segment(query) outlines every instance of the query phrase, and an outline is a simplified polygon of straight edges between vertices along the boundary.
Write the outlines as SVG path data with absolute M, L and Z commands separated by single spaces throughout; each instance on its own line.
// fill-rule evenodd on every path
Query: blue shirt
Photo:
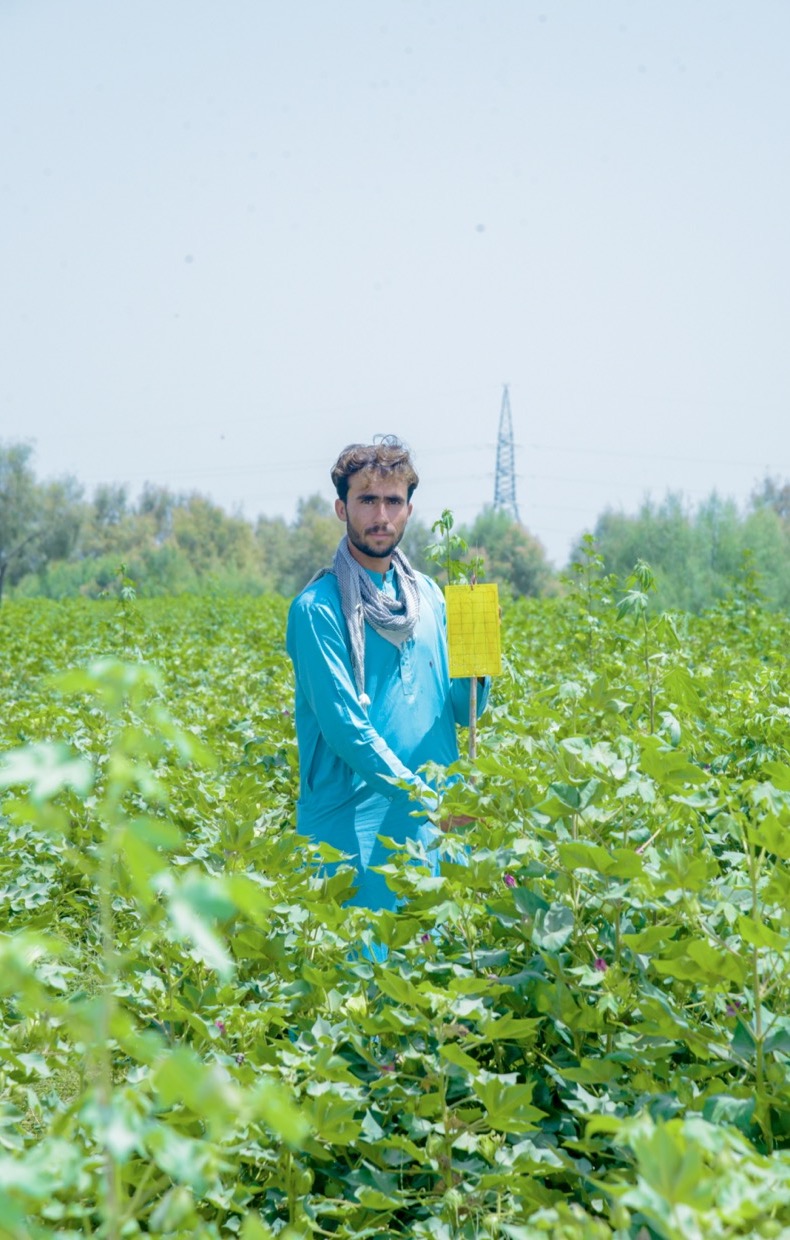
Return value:
M 413 837 L 428 845 L 436 831 L 407 791 L 388 782 L 393 777 L 421 793 L 424 807 L 436 808 L 436 797 L 417 770 L 428 761 L 447 766 L 458 758 L 456 724 L 469 724 L 469 680 L 450 681 L 445 631 L 445 605 L 442 593 L 431 579 L 417 573 L 420 596 L 419 618 L 413 636 L 398 646 L 365 624 L 365 689 L 371 705 L 360 705 L 352 669 L 347 631 L 336 576 L 327 574 L 304 589 L 290 605 L 286 642 L 296 676 L 295 720 L 300 760 L 300 795 L 297 807 L 297 830 L 319 842 L 324 841 L 350 855 L 358 870 L 358 889 L 354 902 L 370 908 L 395 907 L 395 898 L 381 875 L 370 873 L 370 867 L 387 863 L 387 850 L 376 837 L 383 834 L 400 842 Z M 396 595 L 392 570 L 387 574 L 368 573 L 377 586 L 391 596 Z M 484 708 L 488 692 L 488 681 L 478 698 L 479 711 Z

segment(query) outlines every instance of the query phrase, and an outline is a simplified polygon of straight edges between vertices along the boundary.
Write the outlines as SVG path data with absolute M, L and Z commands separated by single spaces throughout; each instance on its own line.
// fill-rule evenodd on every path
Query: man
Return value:
M 469 681 L 449 681 L 443 594 L 429 578 L 415 572 L 398 547 L 412 511 L 411 497 L 419 481 L 406 446 L 387 435 L 371 445 L 353 444 L 342 452 L 330 474 L 338 495 L 334 510 L 346 527 L 331 569 L 317 575 L 294 600 L 289 613 L 286 644 L 296 672 L 295 718 L 300 761 L 300 797 L 296 813 L 299 832 L 332 845 L 350 856 L 358 869 L 358 890 L 353 902 L 372 909 L 394 908 L 396 900 L 382 876 L 371 871 L 387 861 L 387 850 L 377 837 L 382 834 L 400 842 L 413 837 L 428 846 L 436 830 L 421 809 L 437 811 L 439 798 L 418 772 L 427 761 L 447 766 L 458 758 L 456 724 L 469 723 Z M 479 710 L 485 706 L 488 683 L 479 695 Z M 417 794 L 417 800 L 391 780 L 400 781 Z

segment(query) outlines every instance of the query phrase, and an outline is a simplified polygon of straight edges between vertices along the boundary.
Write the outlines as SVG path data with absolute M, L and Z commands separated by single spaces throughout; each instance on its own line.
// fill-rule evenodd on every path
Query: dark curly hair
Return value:
M 419 479 L 412 462 L 409 448 L 394 435 L 375 436 L 373 444 L 353 444 L 346 447 L 340 454 L 331 471 L 331 478 L 339 497 L 344 504 L 347 500 L 350 478 L 358 472 L 369 471 L 387 476 L 394 475 L 404 480 L 407 484 L 409 501 L 418 484 Z

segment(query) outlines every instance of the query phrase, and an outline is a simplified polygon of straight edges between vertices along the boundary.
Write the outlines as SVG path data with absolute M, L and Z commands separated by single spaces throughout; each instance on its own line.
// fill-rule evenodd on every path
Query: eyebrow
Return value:
M 389 501 L 395 500 L 405 502 L 405 497 L 396 493 L 380 493 L 373 491 L 364 491 L 356 498 L 361 499 L 371 498 L 378 499 L 382 498 Z

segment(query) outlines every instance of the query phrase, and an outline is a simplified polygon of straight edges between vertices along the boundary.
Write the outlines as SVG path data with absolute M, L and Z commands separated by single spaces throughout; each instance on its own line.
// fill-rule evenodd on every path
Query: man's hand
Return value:
M 470 826 L 479 820 L 475 817 L 464 814 L 454 814 L 446 817 L 439 824 L 442 831 L 447 832 L 456 829 Z

